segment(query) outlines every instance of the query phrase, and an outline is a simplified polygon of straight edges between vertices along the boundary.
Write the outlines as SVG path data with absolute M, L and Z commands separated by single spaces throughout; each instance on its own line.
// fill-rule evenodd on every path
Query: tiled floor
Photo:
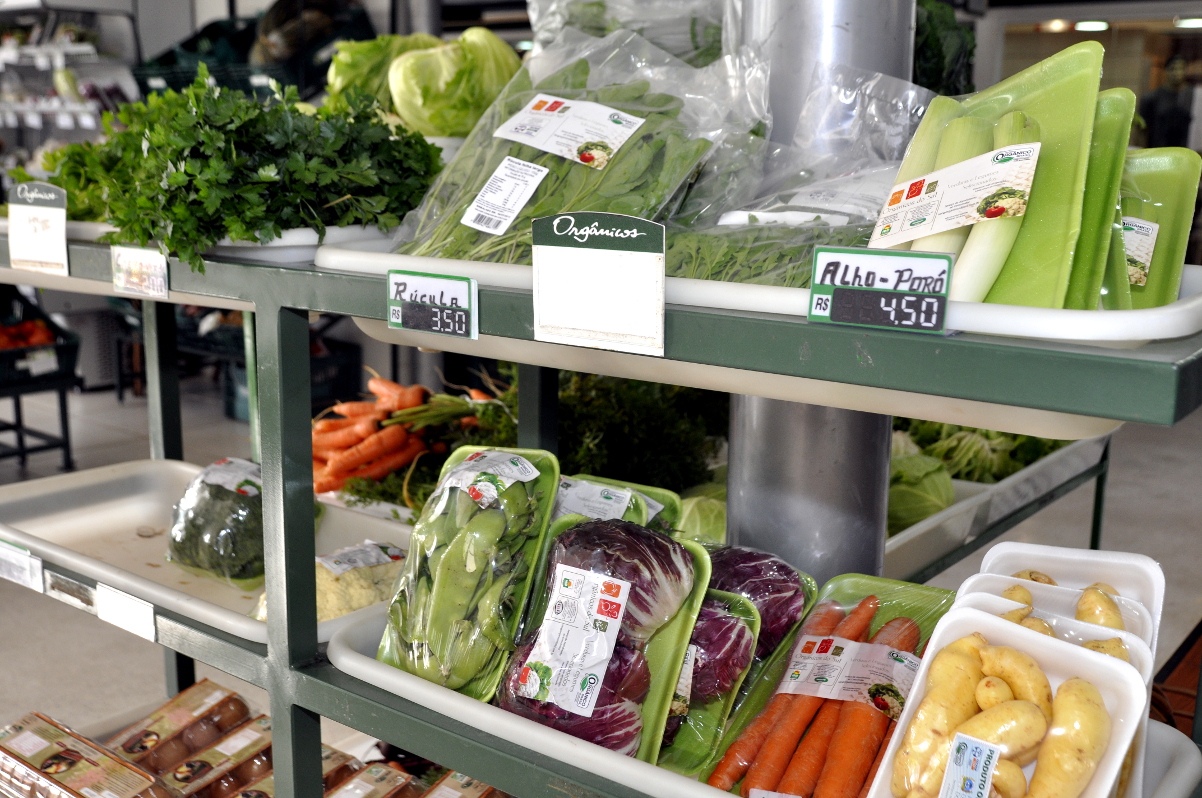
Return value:
M 55 601 L 0 580 L 0 723 L 34 708 L 83 727 L 161 699 L 164 694 L 161 649 Z M 1169 585 L 1156 665 L 1164 663 L 1202 617 L 1202 581 L 1197 576 L 1202 553 L 1202 412 L 1169 429 L 1127 424 L 1115 435 L 1104 537 L 1104 548 L 1144 552 L 1161 561 Z M 145 400 L 129 398 L 119 406 L 111 392 L 71 396 L 72 431 L 78 467 L 85 468 L 148 456 Z M 225 419 L 216 385 L 202 378 L 183 382 L 186 459 L 203 464 L 225 455 L 249 455 L 248 425 Z M 1087 546 L 1093 484 L 1082 488 L 1013 530 L 1006 538 L 1078 546 Z M 25 413 L 30 423 L 57 430 L 57 411 L 52 394 L 27 400 Z M 931 583 L 953 588 L 979 567 L 980 554 L 940 575 Z M 34 456 L 24 477 L 57 474 L 60 461 L 54 452 Z M 22 478 L 14 462 L 0 462 L 0 484 Z M 233 679 L 200 665 L 199 672 L 237 688 Z M 265 709 L 262 693 L 250 688 L 248 697 Z M 8 409 L 0 405 L 0 418 L 10 418 Z

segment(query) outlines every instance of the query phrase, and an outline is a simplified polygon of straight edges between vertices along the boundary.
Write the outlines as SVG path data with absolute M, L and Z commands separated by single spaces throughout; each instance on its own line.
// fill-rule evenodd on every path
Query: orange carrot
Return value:
M 327 471 L 331 476 L 342 475 L 370 462 L 391 454 L 402 447 L 408 438 L 408 433 L 403 426 L 393 425 L 374 433 L 357 444 L 331 457 L 327 464 Z
M 478 401 L 491 401 L 497 398 L 484 391 L 474 388 L 470 388 L 468 391 L 469 398 Z
M 833 636 L 842 637 L 849 640 L 856 640 L 867 631 L 879 605 L 879 601 L 876 596 L 870 595 L 862 599 L 833 632 Z
M 729 791 L 747 772 L 768 736 L 775 728 L 781 716 L 796 697 L 792 694 L 778 693 L 730 746 L 710 776 L 707 783 L 723 791 Z M 824 602 L 813 609 L 800 630 L 800 635 L 821 635 L 830 634 L 844 616 L 842 609 L 834 602 Z
M 344 475 L 346 479 L 361 477 L 365 477 L 373 479 L 381 479 L 394 471 L 408 465 L 418 454 L 426 449 L 425 443 L 421 438 L 414 436 L 399 450 L 364 465 Z
M 891 722 L 891 718 L 872 705 L 856 701 L 846 701 L 841 709 L 838 723 L 830 742 L 830 751 L 812 798 L 857 798 L 880 751 Z M 913 651 L 919 641 L 920 633 L 916 624 L 909 618 L 897 618 L 885 623 L 871 641 L 900 650 Z
M 877 773 L 879 770 L 889 744 L 898 723 L 895 720 L 890 722 L 888 729 L 884 738 L 881 743 L 876 757 L 865 781 L 857 798 L 866 798 Z
M 312 464 L 313 464 L 313 470 L 315 478 L 317 477 L 319 473 L 324 471 L 325 465 L 325 461 L 314 456 Z
M 479 421 L 477 416 L 473 415 L 471 416 L 466 416 L 459 419 L 459 423 L 462 429 L 479 427 Z
M 375 401 L 354 401 L 335 404 L 332 409 L 333 413 L 348 417 L 362 416 L 374 413 L 381 409 Z
M 330 432 L 312 434 L 312 445 L 314 449 L 343 449 L 353 446 L 362 441 L 374 433 L 377 427 L 377 422 L 374 416 L 362 418 L 354 425 Z
M 323 471 L 319 474 L 315 474 L 314 479 L 314 493 L 318 494 L 341 489 L 345 483 L 347 478 L 345 475 L 333 477 Z
M 808 798 L 813 794 L 827 756 L 827 752 L 840 715 L 842 700 L 827 700 L 820 709 L 805 736 L 798 747 L 776 789 L 780 793 Z
M 323 418 L 313 423 L 312 428 L 314 433 L 322 433 L 331 432 L 351 426 L 359 422 L 360 418 Z
M 406 389 L 402 384 L 377 376 L 368 380 L 367 386 L 369 391 L 378 397 L 383 398 L 395 396 Z
M 418 383 L 407 387 L 397 395 L 394 410 L 402 410 L 420 406 L 425 402 L 426 395 L 430 393 L 428 389 Z

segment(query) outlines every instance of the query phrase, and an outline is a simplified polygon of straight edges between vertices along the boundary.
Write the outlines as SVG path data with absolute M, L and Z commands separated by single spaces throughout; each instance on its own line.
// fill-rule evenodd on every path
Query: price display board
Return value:
M 13 268 L 64 276 L 68 276 L 66 236 L 66 213 L 67 195 L 64 189 L 45 183 L 35 181 L 17 184 L 8 191 L 9 243 L 10 264 Z
M 168 299 L 168 267 L 165 255 L 157 249 L 117 246 L 113 246 L 110 251 L 114 292 L 162 300 Z
M 475 340 L 478 336 L 478 285 L 474 278 L 390 269 L 388 277 L 388 325 L 392 328 L 439 334 Z
M 944 335 L 948 288 L 954 259 L 951 254 L 833 247 L 819 247 L 815 249 L 808 320 L 816 322 Z

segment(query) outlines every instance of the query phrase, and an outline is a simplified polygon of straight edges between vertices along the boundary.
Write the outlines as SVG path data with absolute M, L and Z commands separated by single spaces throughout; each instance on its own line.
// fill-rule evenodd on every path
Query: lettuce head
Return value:
M 327 71 L 327 90 L 333 103 L 339 102 L 341 94 L 353 86 L 377 98 L 384 110 L 388 112 L 392 111 L 392 100 L 389 84 L 389 68 L 394 59 L 406 52 L 439 47 L 442 43 L 439 38 L 425 33 L 416 33 L 409 35 L 383 35 L 371 40 L 357 41 L 340 41 L 335 44 L 337 50 Z
M 955 498 L 951 477 L 945 464 L 939 459 L 920 454 L 905 454 L 891 458 L 891 482 L 888 497 L 888 533 L 892 535 L 903 530 L 948 507 L 954 502 Z

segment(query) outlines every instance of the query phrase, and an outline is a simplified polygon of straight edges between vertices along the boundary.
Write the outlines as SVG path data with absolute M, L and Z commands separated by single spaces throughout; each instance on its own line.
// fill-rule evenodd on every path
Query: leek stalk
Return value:
M 978 117 L 960 117 L 948 121 L 940 141 L 934 169 L 938 170 L 989 152 L 992 148 L 993 138 L 993 125 L 989 120 Z M 913 241 L 911 248 L 916 251 L 941 252 L 959 255 L 968 237 L 971 228 L 967 225 L 962 227 L 922 237 Z
M 940 144 L 946 125 L 964 114 L 963 106 L 957 101 L 949 97 L 937 96 L 929 104 L 917 129 L 907 148 L 902 164 L 894 181 L 895 185 L 907 182 L 923 176 L 934 170 Z M 904 242 L 888 248 L 895 250 L 910 250 L 914 242 Z

